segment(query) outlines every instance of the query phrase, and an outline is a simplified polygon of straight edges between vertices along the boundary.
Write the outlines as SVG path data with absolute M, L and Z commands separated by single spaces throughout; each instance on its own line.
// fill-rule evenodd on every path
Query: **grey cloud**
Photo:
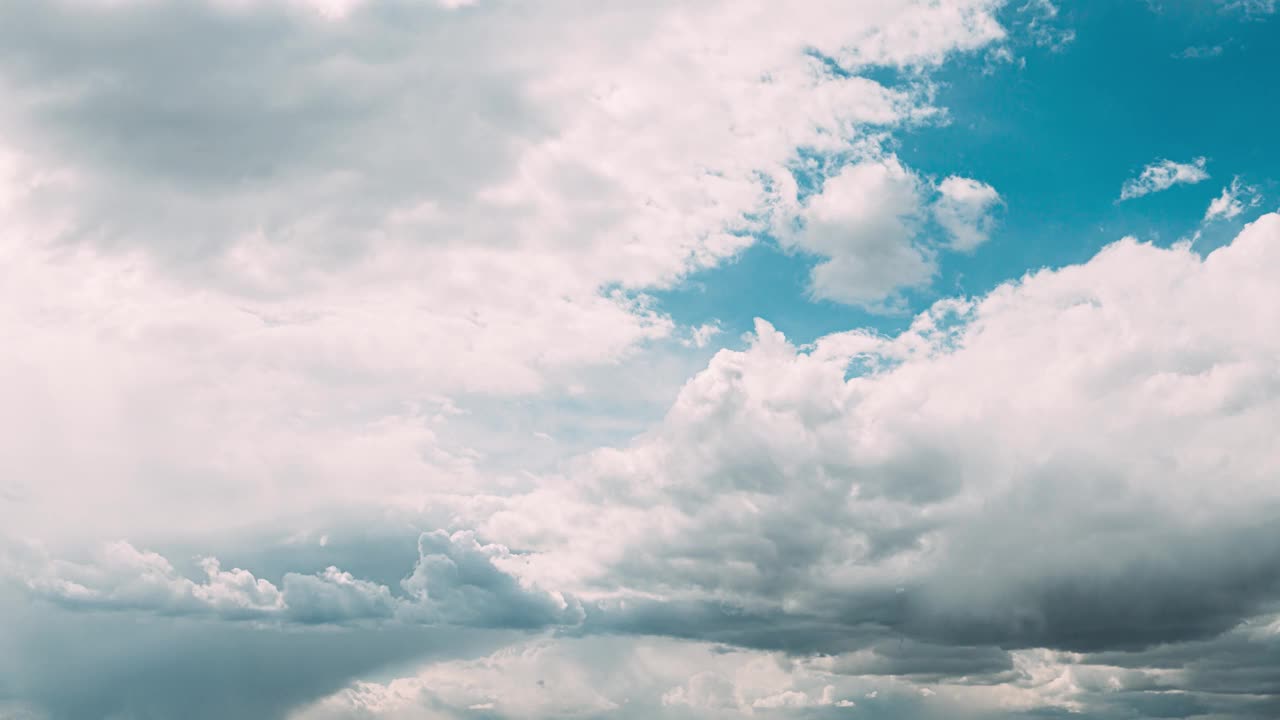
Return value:
M 44 603 L 33 604 L 5 587 L 0 599 L 6 621 L 0 624 L 0 697 L 20 698 L 44 711 L 50 720 L 98 720 L 103 717 L 222 719 L 233 717 L 277 720 L 296 706 L 341 688 L 353 679 L 389 665 L 438 657 L 461 657 L 489 652 L 512 639 L 506 634 L 394 625 L 350 631 L 296 632 L 255 624 L 214 622 L 185 618 L 152 618 L 110 613 L 68 612 Z
M 1013 665 L 1009 652 L 995 646 L 956 646 L 925 644 L 900 638 L 879 642 L 857 653 L 834 657 L 820 665 L 825 669 L 847 675 L 872 676 L 909 676 L 924 682 L 963 678 L 971 682 L 996 682 L 1006 678 Z
M 495 561 L 519 561 L 506 547 L 479 543 L 472 532 L 464 531 L 450 534 L 442 530 L 421 534 L 419 541 L 419 559 L 411 574 L 400 584 L 416 602 L 402 607 L 404 617 L 429 622 L 443 622 L 484 627 L 537 628 L 552 624 L 576 623 L 582 616 L 582 606 L 574 599 L 534 588 L 523 587 L 517 578 L 496 565 Z
M 286 5 L 233 9 L 199 2 L 123 5 L 22 1 L 6 5 L 0 36 L 0 74 L 27 113 L 0 117 L 52 163 L 71 161 L 101 180 L 79 201 L 86 236 L 133 244 L 145 240 L 153 252 L 177 258 L 204 255 L 235 241 L 246 226 L 285 232 L 297 222 L 325 218 L 331 232 L 307 242 L 348 243 L 379 225 L 393 208 L 426 200 L 457 204 L 479 185 L 506 172 L 514 158 L 516 138 L 537 138 L 539 123 L 522 98 L 518 70 L 467 61 L 468 54 L 501 43 L 467 15 L 398 3 L 376 3 L 340 23 L 329 23 L 304 10 Z
M 287 616 L 294 621 L 306 623 L 336 623 L 354 620 L 392 617 L 396 608 L 396 602 L 387 587 L 356 578 L 332 566 L 319 575 L 285 574 L 283 582 L 283 593 Z

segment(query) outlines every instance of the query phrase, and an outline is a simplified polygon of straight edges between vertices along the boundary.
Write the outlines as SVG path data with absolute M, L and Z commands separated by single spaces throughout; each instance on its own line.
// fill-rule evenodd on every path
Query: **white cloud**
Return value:
M 933 206 L 934 215 L 938 223 L 944 228 L 951 238 L 950 247 L 960 251 L 970 251 L 989 240 L 995 221 L 991 214 L 1001 201 L 999 194 L 991 185 L 972 179 L 952 176 L 943 180 L 937 188 L 941 196 Z
M 935 186 L 902 164 L 896 156 L 873 154 L 846 165 L 823 182 L 820 190 L 803 201 L 792 218 L 782 220 L 778 235 L 782 245 L 824 258 L 811 272 L 811 292 L 818 298 L 875 308 L 893 307 L 898 291 L 925 286 L 936 274 L 938 250 L 971 251 L 988 239 L 995 222 L 990 213 L 1001 200 L 994 188 L 980 181 L 952 176 Z M 926 232 L 925 218 L 930 212 L 950 240 L 945 244 L 931 241 Z
M 1208 179 L 1209 175 L 1205 169 L 1207 162 L 1206 158 L 1200 157 L 1189 163 L 1180 163 L 1165 159 L 1146 166 L 1138 177 L 1126 181 L 1122 187 L 1120 201 L 1136 198 L 1152 193 L 1166 190 L 1176 184 L 1195 184 Z
M 1280 419 L 1280 379 L 1275 374 L 1276 338 L 1253 330 L 1278 321 L 1273 271 L 1280 262 L 1280 215 L 1267 215 L 1246 228 L 1233 243 L 1202 258 L 1185 247 L 1162 249 L 1126 238 L 1083 265 L 1036 273 L 973 301 L 941 303 L 895 339 L 855 333 L 831 336 L 802 352 L 763 321 L 748 351 L 722 351 L 685 388 L 662 423 L 627 447 L 592 453 L 559 488 L 554 483 L 513 502 L 482 525 L 483 535 L 530 552 L 520 574 L 582 597 L 632 598 L 634 617 L 622 605 L 589 623 L 655 632 L 733 633 L 742 644 L 769 644 L 778 616 L 834 628 L 812 642 L 854 642 L 843 622 L 873 619 L 919 639 L 1080 649 L 1168 639 L 1171 627 L 1187 638 L 1226 630 L 1272 596 L 1280 580 L 1269 568 L 1280 555 L 1280 541 L 1265 529 L 1280 499 L 1268 473 L 1280 460 L 1266 430 Z M 1207 585 L 1238 588 L 1209 602 L 1199 590 Z M 1144 583 L 1128 582 L 1132 568 L 1142 568 Z
M 824 183 L 820 192 L 808 199 L 800 213 L 802 228 L 781 237 L 785 246 L 798 248 L 826 259 L 812 270 L 812 291 L 816 297 L 852 304 L 869 304 L 881 301 L 900 288 L 921 286 L 930 280 L 935 269 L 932 250 L 916 241 L 920 223 L 923 182 L 894 157 L 871 159 L 847 166 Z
M 385 682 L 360 682 L 296 713 L 293 720 L 335 720 L 349 718 L 466 717 L 466 710 L 481 707 L 499 717 L 545 718 L 610 716 L 624 718 L 717 718 L 742 717 L 785 708 L 833 706 L 851 707 L 831 681 L 853 689 L 866 683 L 838 677 L 794 663 L 779 654 L 731 650 L 706 644 L 659 638 L 534 639 L 476 660 L 427 664 L 412 675 Z
M 369 504 L 416 508 L 427 498 L 491 491 L 507 482 L 476 471 L 486 458 L 438 411 L 464 399 L 564 393 L 593 368 L 613 366 L 656 344 L 706 341 L 705 329 L 679 328 L 644 295 L 732 256 L 797 208 L 791 164 L 799 150 L 835 155 L 878 145 L 886 132 L 938 116 L 920 87 L 891 88 L 856 74 L 873 63 L 923 70 L 956 52 L 980 48 L 1002 37 L 993 0 L 863 2 L 650 4 L 584 12 L 577 3 L 483 3 L 450 11 L 427 3 L 321 2 L 76 3 L 23 1 L 6 4 L 0 25 L 3 147 L 0 151 L 0 317 L 17 352 L 0 357 L 0 430 L 13 447 L 0 462 L 5 497 L 0 519 L 14 534 L 92 538 L 202 533 Z M 929 277 L 923 255 L 870 243 L 896 265 L 881 273 L 858 271 L 853 247 L 842 248 L 838 297 L 867 300 Z M 814 52 L 841 64 L 852 76 L 831 72 Z
M 1220 219 L 1232 219 L 1240 215 L 1246 208 L 1255 207 L 1261 202 L 1261 198 L 1256 187 L 1242 184 L 1241 178 L 1237 176 L 1232 181 L 1230 185 L 1224 188 L 1219 196 L 1212 200 L 1206 211 L 1202 222 L 1207 223 Z
M 68 607 L 121 611 L 136 611 L 181 616 L 212 616 L 228 620 L 279 620 L 306 624 L 323 623 L 344 623 L 366 619 L 391 618 L 398 605 L 386 586 L 359 579 L 332 566 L 317 574 L 285 573 L 281 587 L 238 567 L 225 571 L 217 558 L 201 558 L 198 563 L 206 578 L 200 583 L 181 574 L 166 557 L 154 552 L 138 550 L 128 542 L 118 541 L 100 546 L 87 564 L 51 558 L 36 548 L 9 547 L 5 571 L 18 578 L 34 594 Z

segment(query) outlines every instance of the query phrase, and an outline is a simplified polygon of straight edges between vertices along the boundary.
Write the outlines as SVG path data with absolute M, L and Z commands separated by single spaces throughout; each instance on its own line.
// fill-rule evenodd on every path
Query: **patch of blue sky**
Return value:
M 1005 10 L 1015 60 L 1001 62 L 981 53 L 958 58 L 934 73 L 936 104 L 947 109 L 949 120 L 905 129 L 897 134 L 894 149 L 904 163 L 927 177 L 967 176 L 992 184 L 1004 200 L 992 239 L 970 254 L 941 252 L 938 276 L 927 289 L 903 293 L 909 313 L 881 314 L 812 298 L 808 290 L 810 269 L 821 259 L 785 252 L 766 236 L 730 263 L 692 276 L 675 288 L 655 294 L 658 306 L 683 325 L 719 320 L 726 345 L 751 329 L 754 317 L 765 317 L 795 342 L 804 343 L 831 332 L 861 327 L 891 334 L 906 327 L 912 315 L 943 296 L 978 295 L 1030 271 L 1085 261 L 1102 247 L 1126 235 L 1167 246 L 1196 232 L 1209 204 L 1236 175 L 1259 189 L 1262 201 L 1236 217 L 1205 227 L 1195 249 L 1205 252 L 1230 239 L 1242 224 L 1276 206 L 1280 156 L 1275 119 L 1280 116 L 1280 93 L 1275 91 L 1274 72 L 1280 65 L 1280 17 L 1249 18 L 1210 1 L 1089 0 L 1061 5 L 1057 25 L 1075 32 L 1071 43 L 1040 43 L 1019 34 L 1019 3 Z M 1117 203 L 1122 184 L 1159 159 L 1186 162 L 1204 155 L 1211 178 Z M 799 153 L 794 168 L 803 195 L 813 192 L 845 159 Z M 876 71 L 873 78 L 891 85 L 911 81 L 898 72 Z M 1185 53 L 1186 48 L 1223 48 L 1216 53 Z

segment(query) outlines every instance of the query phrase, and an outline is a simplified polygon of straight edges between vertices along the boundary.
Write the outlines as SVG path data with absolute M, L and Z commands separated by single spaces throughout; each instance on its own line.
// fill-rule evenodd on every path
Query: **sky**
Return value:
M 1280 146 L 1277 142 L 1280 4 L 1272 0 L 651 0 L 9 0 L 0 7 L 0 402 L 0 720 L 443 720 L 678 719 L 1259 720 L 1280 717 L 1280 333 Z

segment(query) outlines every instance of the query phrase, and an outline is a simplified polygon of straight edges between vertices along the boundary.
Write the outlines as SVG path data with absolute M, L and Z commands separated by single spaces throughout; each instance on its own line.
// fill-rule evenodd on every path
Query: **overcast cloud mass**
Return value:
M 0 671 L 0 720 L 508 720 L 710 718 L 1262 720 L 1280 717 L 1280 147 L 1275 141 L 1280 28 L 1273 1 L 1027 0 L 649 0 L 10 0 L 0 5 Z

